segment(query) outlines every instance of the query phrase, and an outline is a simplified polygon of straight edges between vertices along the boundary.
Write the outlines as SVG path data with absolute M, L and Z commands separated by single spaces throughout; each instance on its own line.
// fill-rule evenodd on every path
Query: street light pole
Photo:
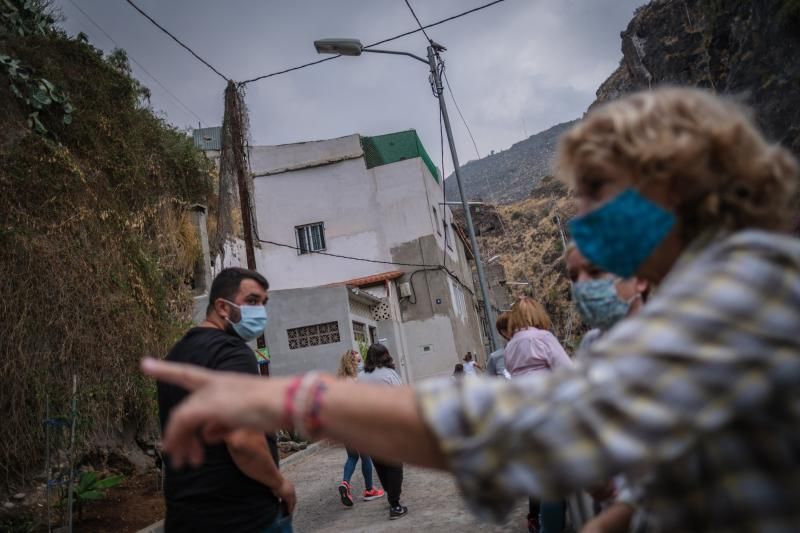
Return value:
M 431 40 L 427 50 L 427 61 L 421 57 L 407 52 L 366 48 L 356 39 L 322 39 L 314 42 L 317 52 L 323 54 L 337 54 L 345 56 L 360 56 L 363 52 L 399 55 L 404 55 L 428 65 L 431 73 L 431 81 L 435 94 L 439 101 L 440 108 L 447 136 L 462 207 L 465 212 L 465 219 L 475 261 L 488 329 L 490 347 L 493 352 L 501 346 L 495 327 L 495 319 L 490 298 L 484 269 L 480 254 L 468 201 L 465 196 L 461 179 L 458 159 L 446 105 L 440 71 L 441 60 L 438 56 L 438 51 L 445 49 Z
M 435 93 L 438 99 L 450 150 L 454 171 L 462 206 L 464 210 L 467 229 L 475 260 L 480 288 L 484 303 L 484 311 L 486 319 L 491 351 L 497 350 L 501 345 L 496 330 L 494 313 L 489 295 L 488 285 L 474 229 L 473 222 L 468 202 L 464 192 L 460 172 L 460 167 L 445 100 L 444 91 L 439 69 L 437 52 L 430 44 L 427 49 L 427 55 Z

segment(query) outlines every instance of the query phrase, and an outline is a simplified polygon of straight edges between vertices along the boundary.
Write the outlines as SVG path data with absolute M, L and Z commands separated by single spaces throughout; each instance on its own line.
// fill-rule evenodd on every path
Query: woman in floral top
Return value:
M 174 411 L 163 440 L 174 461 L 201 462 L 203 449 L 197 429 L 203 428 L 202 438 L 216 440 L 238 425 L 268 430 L 300 423 L 316 436 L 337 439 L 368 453 L 452 471 L 472 509 L 484 516 L 502 518 L 523 493 L 551 499 L 624 473 L 630 477 L 649 480 L 643 488 L 642 505 L 653 531 L 797 531 L 800 519 L 800 241 L 783 233 L 789 224 L 798 178 L 797 164 L 784 148 L 768 143 L 739 106 L 700 90 L 671 88 L 638 93 L 592 110 L 561 141 L 558 171 L 575 189 L 580 215 L 571 222 L 571 233 L 583 255 L 592 263 L 624 279 L 634 275 L 660 285 L 658 292 L 638 315 L 623 319 L 589 349 L 588 365 L 574 371 L 537 375 L 515 381 L 474 379 L 453 383 L 448 379 L 393 389 L 341 383 L 320 374 L 301 378 L 312 397 L 292 393 L 298 378 L 262 380 L 217 374 L 148 360 L 143 365 L 146 373 L 197 391 Z M 301 406 L 310 413 L 306 418 L 286 415 Z

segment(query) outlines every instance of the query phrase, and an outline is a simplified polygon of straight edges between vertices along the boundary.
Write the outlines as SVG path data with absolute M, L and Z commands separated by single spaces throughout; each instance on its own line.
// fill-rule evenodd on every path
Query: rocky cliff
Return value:
M 654 0 L 637 10 L 627 28 L 621 33 L 623 57 L 618 68 L 598 89 L 596 105 L 635 91 L 666 84 L 705 87 L 720 93 L 737 95 L 755 109 L 758 122 L 770 137 L 781 142 L 800 156 L 800 0 Z M 517 293 L 528 292 L 545 304 L 552 316 L 556 334 L 569 346 L 573 346 L 582 328 L 572 308 L 562 261 L 563 243 L 560 229 L 575 212 L 575 206 L 567 190 L 554 179 L 548 178 L 528 180 L 536 185 L 526 198 L 497 207 L 496 211 L 502 223 L 483 225 L 479 239 L 484 257 L 500 256 L 509 280 L 531 283 L 525 289 L 515 285 Z M 504 168 L 516 146 L 516 154 L 528 149 L 525 156 L 514 160 L 517 168 L 535 168 L 544 175 L 550 171 L 537 166 L 542 160 L 551 158 L 559 134 L 570 126 L 566 123 L 540 134 L 548 138 L 543 155 L 534 153 L 533 137 L 500 154 L 469 163 L 465 172 L 468 192 L 483 191 L 492 186 L 497 192 L 471 193 L 502 203 L 521 194 L 520 177 Z
M 552 127 L 515 144 L 508 149 L 490 155 L 480 159 L 471 161 L 461 167 L 461 176 L 467 197 L 471 200 L 481 200 L 494 203 L 504 204 L 526 198 L 536 184 L 545 176 L 551 173 L 552 162 L 560 135 L 575 122 L 567 122 Z M 447 200 L 456 201 L 460 199 L 455 179 L 451 175 L 445 182 Z
M 772 139 L 779 141 L 800 156 L 800 2 L 792 0 L 655 0 L 639 9 L 625 31 L 621 33 L 623 58 L 618 68 L 598 89 L 596 104 L 614 99 L 626 93 L 666 84 L 705 87 L 720 93 L 739 95 L 746 103 L 755 109 L 758 121 Z

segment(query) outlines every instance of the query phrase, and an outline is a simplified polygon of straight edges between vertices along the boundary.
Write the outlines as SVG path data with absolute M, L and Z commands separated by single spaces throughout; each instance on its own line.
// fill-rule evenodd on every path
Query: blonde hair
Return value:
M 512 335 L 516 332 L 523 329 L 531 327 L 546 330 L 550 330 L 552 326 L 550 318 L 544 307 L 539 302 L 528 296 L 519 298 L 512 306 L 508 320 L 508 330 Z
M 582 179 L 605 178 L 627 179 L 635 186 L 658 182 L 665 185 L 669 195 L 676 200 L 676 214 L 680 220 L 685 237 L 693 237 L 706 228 L 788 230 L 791 213 L 791 202 L 798 183 L 798 166 L 792 155 L 779 145 L 768 143 L 750 119 L 748 110 L 728 99 L 723 99 L 703 90 L 683 88 L 664 88 L 637 93 L 594 109 L 561 139 L 557 168 L 562 178 L 573 186 Z
M 356 355 L 360 355 L 356 350 L 347 350 L 341 357 L 339 367 L 337 373 L 337 377 L 342 378 L 356 378 L 358 373 L 358 364 L 356 359 Z

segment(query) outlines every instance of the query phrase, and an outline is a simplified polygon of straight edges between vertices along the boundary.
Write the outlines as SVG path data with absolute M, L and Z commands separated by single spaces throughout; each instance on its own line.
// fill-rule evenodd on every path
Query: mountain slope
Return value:
M 571 121 L 557 125 L 513 145 L 509 149 L 469 162 L 461 167 L 461 179 L 468 199 L 504 204 L 526 198 L 536 184 L 545 176 L 551 173 L 551 164 L 557 148 L 557 141 L 561 134 L 575 123 Z M 445 181 L 446 196 L 448 200 L 456 201 L 460 199 L 455 179 L 452 174 Z

